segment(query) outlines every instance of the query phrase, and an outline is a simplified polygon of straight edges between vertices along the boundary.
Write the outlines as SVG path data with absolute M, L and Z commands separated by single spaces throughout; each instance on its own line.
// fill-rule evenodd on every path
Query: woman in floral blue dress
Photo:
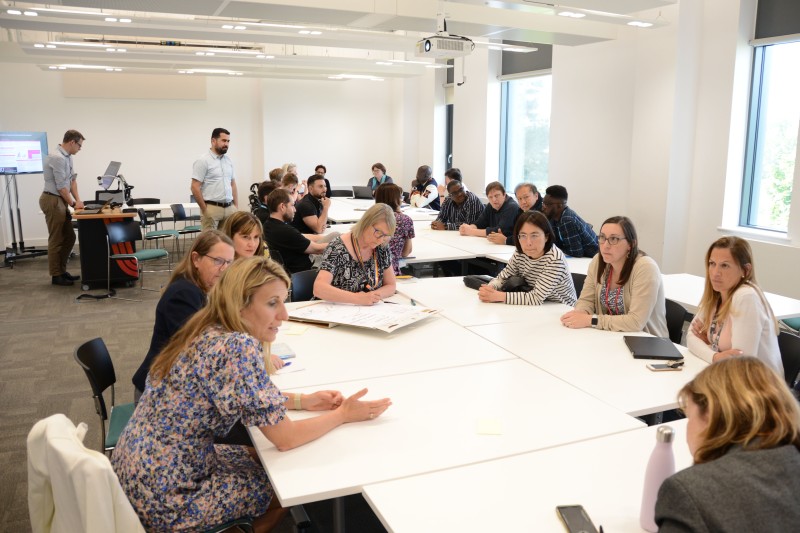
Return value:
M 124 490 L 146 529 L 153 531 L 201 531 L 241 517 L 255 517 L 256 530 L 267 530 L 276 518 L 266 513 L 273 493 L 264 469 L 255 458 L 252 448 L 212 444 L 215 436 L 225 435 L 238 418 L 247 426 L 257 426 L 279 450 L 288 450 L 315 439 L 343 423 L 370 419 L 380 415 L 390 404 L 390 400 L 360 401 L 365 389 L 344 400 L 338 391 L 322 391 L 311 394 L 282 394 L 269 379 L 262 343 L 273 341 L 282 321 L 288 318 L 284 304 L 288 291 L 289 278 L 278 264 L 261 256 L 238 261 L 227 270 L 210 294 L 208 304 L 184 325 L 153 362 L 142 398 L 115 449 L 111 460 Z M 289 406 L 297 409 L 328 410 L 324 415 L 296 422 L 284 417 Z

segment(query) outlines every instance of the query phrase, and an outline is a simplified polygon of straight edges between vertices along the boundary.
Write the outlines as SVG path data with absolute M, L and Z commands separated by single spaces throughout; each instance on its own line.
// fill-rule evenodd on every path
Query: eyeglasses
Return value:
M 229 266 L 232 264 L 233 260 L 228 260 L 221 258 L 215 257 L 208 255 L 204 256 L 210 259 L 211 259 L 215 267 L 220 268 L 224 266 Z
M 391 234 L 387 234 L 378 229 L 374 226 L 372 226 L 372 227 L 374 231 L 374 235 L 377 239 L 382 240 L 389 238 L 393 237 L 392 236 Z
M 558 201 L 543 201 L 543 205 L 548 207 L 553 206 L 560 205 L 564 204 L 564 202 Z
M 538 239 L 543 237 L 544 235 L 543 233 L 537 232 L 533 232 L 535 233 L 527 234 L 521 233 L 517 235 L 519 241 L 523 241 L 524 240 L 529 241 L 538 240 Z
M 82 142 L 84 141 L 76 141 L 78 140 L 74 141 L 76 145 L 77 144 L 80 147 L 82 147 Z
M 618 236 L 614 235 L 606 237 L 605 235 L 601 234 L 598 237 L 599 244 L 603 244 L 606 242 L 613 246 L 617 245 L 620 241 L 627 240 L 624 236 Z

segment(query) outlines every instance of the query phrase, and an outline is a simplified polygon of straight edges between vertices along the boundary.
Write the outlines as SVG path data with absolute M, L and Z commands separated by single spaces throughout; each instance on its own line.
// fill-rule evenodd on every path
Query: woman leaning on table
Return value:
M 156 307 L 155 320 L 150 346 L 144 360 L 132 378 L 134 386 L 134 397 L 137 402 L 145 388 L 146 380 L 152 361 L 185 322 L 205 305 L 208 293 L 234 259 L 234 247 L 230 238 L 218 230 L 207 230 L 200 233 L 195 239 L 191 248 L 180 262 L 176 265 Z
M 736 355 L 749 355 L 757 357 L 782 374 L 783 368 L 777 338 L 779 332 L 777 320 L 763 293 L 756 283 L 752 252 L 749 243 L 743 239 L 733 236 L 720 238 L 709 247 L 706 256 L 706 271 L 705 290 L 696 316 L 687 335 L 687 345 L 691 352 L 710 363 Z
M 660 271 L 655 261 L 639 250 L 637 235 L 631 220 L 623 216 L 608 218 L 602 225 L 598 238 L 600 249 L 590 263 L 582 291 L 574 310 L 563 315 L 560 320 L 564 326 L 570 328 L 591 327 L 604 330 L 637 332 L 642 331 L 661 337 L 668 337 L 668 330 L 666 325 L 664 288 Z
M 375 204 L 367 210 L 359 221 L 352 227 L 351 231 L 343 234 L 332 241 L 324 251 L 319 273 L 314 284 L 314 297 L 328 301 L 364 305 L 371 305 L 395 294 L 396 288 L 396 278 L 392 266 L 391 253 L 388 247 L 388 242 L 395 233 L 396 223 L 395 215 L 391 207 L 385 204 Z
M 753 357 L 727 358 L 704 369 L 679 392 L 679 399 L 688 419 L 686 441 L 696 464 L 666 479 L 660 488 L 655 510 L 655 520 L 661 533 L 684 532 L 781 532 L 796 531 L 800 522 L 800 506 L 797 501 L 800 485 L 800 408 L 781 377 L 760 360 Z
M 412 240 L 415 236 L 413 220 L 401 211 L 402 197 L 403 192 L 401 187 L 392 183 L 384 183 L 377 188 L 375 195 L 375 200 L 376 204 L 385 204 L 391 207 L 394 212 L 396 223 L 395 232 L 390 240 L 388 245 L 392 255 L 392 264 L 395 275 L 400 275 L 400 259 L 409 256 L 412 250 Z
M 516 250 L 507 265 L 493 281 L 479 288 L 478 296 L 482 302 L 500 302 L 519 305 L 540 305 L 547 300 L 559 302 L 572 306 L 577 301 L 573 281 L 562 251 L 554 245 L 555 235 L 547 219 L 542 213 L 534 211 L 525 211 L 518 217 L 513 230 Z M 521 276 L 533 290 L 527 292 L 505 292 L 501 290 L 503 283 L 513 276 Z
M 247 426 L 256 426 L 281 452 L 308 443 L 344 423 L 367 420 L 380 416 L 391 403 L 388 399 L 361 402 L 366 388 L 345 399 L 336 391 L 322 391 L 311 394 L 288 393 L 284 395 L 272 384 L 265 361 L 264 343 L 272 343 L 282 322 L 288 318 L 284 302 L 288 293 L 289 278 L 277 262 L 261 257 L 238 260 L 227 270 L 210 294 L 208 305 L 192 317 L 159 354 L 151 367 L 148 387 L 121 436 L 111 461 L 127 496 L 148 531 L 204 530 L 237 518 L 258 516 L 257 531 L 266 531 L 280 516 L 279 510 L 267 513 L 273 493 L 264 469 L 251 449 L 244 446 L 214 445 L 214 436 L 224 435 L 238 418 Z M 319 416 L 299 421 L 286 419 L 287 408 L 327 411 Z

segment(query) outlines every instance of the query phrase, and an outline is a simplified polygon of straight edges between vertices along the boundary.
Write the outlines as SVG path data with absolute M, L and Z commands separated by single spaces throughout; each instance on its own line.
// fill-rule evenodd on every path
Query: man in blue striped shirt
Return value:
M 598 239 L 591 226 L 567 206 L 568 194 L 565 187 L 558 185 L 552 185 L 546 189 L 546 193 L 543 202 L 543 213 L 548 217 L 555 234 L 555 244 L 566 254 L 573 257 L 592 257 L 599 252 Z

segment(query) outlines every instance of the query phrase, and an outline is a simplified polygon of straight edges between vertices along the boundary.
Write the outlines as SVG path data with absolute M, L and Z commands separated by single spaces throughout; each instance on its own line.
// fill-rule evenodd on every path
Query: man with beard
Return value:
M 325 231 L 327 222 L 328 214 L 331 204 L 331 199 L 326 197 L 326 187 L 324 177 L 316 174 L 308 178 L 307 182 L 308 186 L 308 193 L 301 200 L 296 203 L 296 211 L 292 225 L 303 234 L 321 234 Z
M 270 253 L 279 252 L 285 269 L 291 274 L 297 272 L 312 269 L 312 260 L 308 254 L 320 254 L 326 249 L 326 243 L 321 242 L 322 237 L 317 235 L 305 236 L 290 224 L 295 215 L 295 206 L 290 194 L 286 189 L 276 189 L 268 195 L 267 200 L 270 216 L 263 224 L 263 231 Z M 319 238 L 320 242 L 313 242 L 313 238 Z
M 215 128 L 212 133 L 210 150 L 201 156 L 194 162 L 191 189 L 192 193 L 202 212 L 201 223 L 202 229 L 215 229 L 238 209 L 238 196 L 233 165 L 230 159 L 226 154 L 230 143 L 230 132 L 223 128 Z

